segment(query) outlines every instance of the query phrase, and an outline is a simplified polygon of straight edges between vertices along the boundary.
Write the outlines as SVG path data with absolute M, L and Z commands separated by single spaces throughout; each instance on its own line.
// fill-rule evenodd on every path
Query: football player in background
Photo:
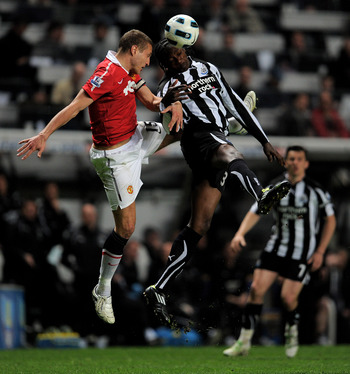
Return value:
M 298 305 L 298 299 L 304 285 L 308 284 L 310 277 L 310 273 L 319 269 L 323 262 L 325 252 L 334 233 L 336 225 L 336 220 L 329 194 L 314 181 L 307 177 L 306 173 L 309 163 L 306 150 L 300 146 L 289 146 L 286 152 L 286 171 L 278 180 L 288 180 L 292 186 L 289 194 L 277 203 L 273 210 L 275 219 L 270 238 L 256 265 L 246 307 L 243 313 L 241 333 L 237 341 L 223 352 L 226 356 L 238 356 L 248 354 L 251 347 L 251 341 L 263 307 L 264 296 L 268 290 L 279 276 L 283 277 L 281 292 L 281 299 L 286 312 L 285 339 L 285 352 L 288 358 L 294 357 L 298 350 L 298 324 L 299 320 Z M 245 234 L 253 228 L 260 218 L 256 203 L 254 204 L 243 220 L 231 243 L 231 247 L 237 255 L 246 244 Z

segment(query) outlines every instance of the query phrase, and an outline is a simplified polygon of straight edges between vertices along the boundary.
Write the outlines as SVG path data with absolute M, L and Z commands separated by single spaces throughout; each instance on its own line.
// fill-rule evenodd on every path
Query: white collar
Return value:
M 129 71 L 124 68 L 119 61 L 116 56 L 116 52 L 112 50 L 109 50 L 106 56 L 107 60 L 108 59 L 115 64 L 123 68 L 127 73 L 128 75 L 129 73 Z

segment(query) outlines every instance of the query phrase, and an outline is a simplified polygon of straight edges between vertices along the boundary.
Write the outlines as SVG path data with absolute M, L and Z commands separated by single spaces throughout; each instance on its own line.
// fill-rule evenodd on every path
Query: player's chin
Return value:
M 187 70 L 188 69 L 188 65 L 184 63 L 185 64 L 181 64 L 178 69 L 179 72 L 183 72 Z

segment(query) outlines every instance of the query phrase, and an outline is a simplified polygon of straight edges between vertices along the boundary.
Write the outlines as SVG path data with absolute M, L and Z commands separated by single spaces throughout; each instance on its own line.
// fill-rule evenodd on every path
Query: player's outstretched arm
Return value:
M 178 132 L 183 126 L 183 117 L 182 104 L 177 99 L 182 97 L 182 93 L 183 89 L 178 90 L 174 86 L 172 92 L 170 95 L 170 99 L 165 101 L 171 103 L 165 109 L 162 101 L 163 99 L 159 97 L 154 95 L 146 85 L 144 85 L 136 92 L 136 96 L 146 108 L 153 111 L 157 111 L 163 113 L 171 112 L 171 120 L 169 124 L 170 130 L 174 125 Z
M 75 99 L 67 106 L 57 113 L 40 133 L 30 138 L 24 139 L 18 142 L 21 146 L 17 151 L 17 156 L 20 157 L 24 160 L 28 158 L 33 152 L 37 151 L 37 155 L 40 159 L 44 149 L 45 151 L 46 142 L 50 135 L 59 128 L 63 126 L 78 114 L 82 110 L 89 106 L 93 101 L 85 92 L 82 88 Z
M 336 219 L 334 214 L 330 216 L 326 217 L 323 227 L 320 240 L 318 245 L 315 251 L 308 261 L 311 266 L 311 271 L 315 271 L 319 269 L 323 263 L 324 255 L 336 229 Z
M 284 166 L 285 166 L 285 161 L 281 154 L 268 142 L 267 142 L 263 145 L 263 149 L 266 156 L 269 162 L 273 162 L 274 161 L 278 162 L 279 165 Z
M 161 103 L 166 107 L 173 103 L 177 101 L 181 101 L 189 98 L 188 94 L 189 95 L 192 93 L 189 86 L 185 84 L 176 85 L 178 84 L 178 80 L 175 80 L 169 87 L 163 98 L 161 99 Z
M 242 221 L 240 227 L 231 241 L 231 248 L 236 255 L 243 249 L 241 248 L 246 246 L 245 235 L 247 233 L 252 229 L 259 220 L 260 216 L 251 211 L 248 211 L 246 215 Z
M 162 111 L 167 107 L 176 102 L 186 99 L 189 92 L 187 85 L 182 85 L 174 86 L 178 83 L 177 79 L 169 88 L 163 97 L 158 96 L 154 95 L 150 89 L 144 84 L 140 89 L 136 91 L 136 96 L 145 107 L 150 110 L 156 112 Z

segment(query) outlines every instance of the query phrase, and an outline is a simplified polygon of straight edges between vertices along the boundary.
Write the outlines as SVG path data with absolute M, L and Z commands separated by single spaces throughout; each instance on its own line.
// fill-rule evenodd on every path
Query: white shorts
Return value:
M 98 150 L 93 147 L 90 150 L 90 159 L 98 175 L 103 183 L 104 187 L 111 209 L 116 211 L 119 206 L 122 210 L 134 202 L 142 185 L 141 176 L 141 167 L 142 163 L 148 163 L 148 157 L 156 151 L 164 138 L 166 134 L 161 124 L 156 122 L 143 121 L 139 121 L 135 132 L 128 143 L 118 148 L 110 150 Z

